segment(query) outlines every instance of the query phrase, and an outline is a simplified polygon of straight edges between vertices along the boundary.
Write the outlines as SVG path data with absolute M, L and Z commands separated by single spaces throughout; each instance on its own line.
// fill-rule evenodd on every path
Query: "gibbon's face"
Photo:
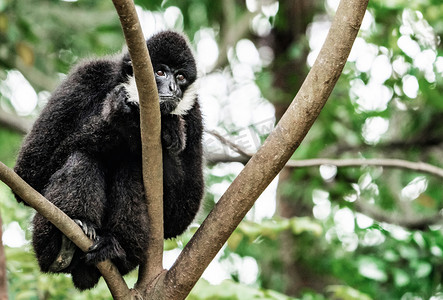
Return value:
M 157 34 L 147 40 L 147 44 L 151 58 L 160 100 L 160 110 L 163 115 L 167 114 L 184 115 L 192 108 L 196 100 L 197 83 L 197 73 L 195 60 L 186 40 L 183 36 L 175 32 L 169 31 L 165 31 Z M 124 85 L 130 96 L 131 101 L 138 102 L 138 94 L 136 88 L 134 77 L 132 75 L 132 70 L 130 70 L 128 80 Z M 129 56 L 124 57 L 125 65 L 130 65 Z
M 155 77 L 160 100 L 160 107 L 162 114 L 172 114 L 181 115 L 186 114 L 187 111 L 192 108 L 195 100 L 195 94 L 194 85 L 190 81 L 186 69 L 176 69 L 164 64 L 156 65 L 155 73 Z

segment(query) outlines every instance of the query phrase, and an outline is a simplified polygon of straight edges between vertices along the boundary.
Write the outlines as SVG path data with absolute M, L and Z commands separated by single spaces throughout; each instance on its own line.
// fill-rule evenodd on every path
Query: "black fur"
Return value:
M 146 216 L 147 212 L 142 181 L 139 112 L 138 104 L 130 100 L 122 84 L 133 74 L 129 56 L 125 55 L 115 58 L 107 58 L 90 61 L 77 66 L 54 93 L 26 138 L 19 154 L 15 170 L 23 179 L 80 224 L 86 234 L 98 235 L 93 248 L 86 255 L 77 248 L 68 267 L 60 270 L 51 266 L 59 254 L 63 238 L 61 232 L 40 215 L 36 214 L 33 220 L 33 246 L 42 271 L 71 273 L 75 287 L 82 289 L 94 287 L 101 276 L 94 264 L 109 258 L 114 262 L 122 274 L 126 274 L 141 263 L 147 244 L 148 234 Z M 199 207 L 203 192 L 202 159 L 202 120 L 198 99 L 195 95 L 195 103 L 187 113 L 182 115 L 170 115 L 170 108 L 161 103 L 164 186 L 164 238 L 170 238 L 181 234 L 192 221 Z M 187 81 L 179 86 L 181 95 L 197 79 L 195 61 L 186 41 L 180 34 L 167 31 L 156 35 L 147 41 L 155 72 L 162 64 L 185 73 Z M 177 103 L 168 101 L 175 107 Z M 22 200 L 16 195 L 18 202 Z

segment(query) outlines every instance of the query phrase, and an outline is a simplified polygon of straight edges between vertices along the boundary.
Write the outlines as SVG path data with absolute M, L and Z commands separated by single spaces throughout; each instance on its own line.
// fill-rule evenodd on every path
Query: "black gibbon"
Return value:
M 149 235 L 146 216 L 147 212 L 142 181 L 140 124 L 138 96 L 129 55 L 126 53 L 115 57 L 87 61 L 77 66 L 55 91 L 24 141 L 14 169 L 22 178 L 79 224 L 85 233 L 94 240 L 94 244 L 86 254 L 74 245 L 54 226 L 38 213 L 34 216 L 32 243 L 42 272 L 71 273 L 74 285 L 81 290 L 93 288 L 101 276 L 94 264 L 110 258 L 124 276 L 142 262 Z M 197 73 L 195 60 L 186 40 L 182 35 L 171 31 L 165 31 L 157 34 L 147 40 L 160 99 L 162 137 L 164 196 L 164 238 L 172 238 L 182 233 L 193 220 L 199 208 L 203 193 L 202 156 L 202 118 L 196 90 Z M 16 195 L 18 202 L 23 201 Z

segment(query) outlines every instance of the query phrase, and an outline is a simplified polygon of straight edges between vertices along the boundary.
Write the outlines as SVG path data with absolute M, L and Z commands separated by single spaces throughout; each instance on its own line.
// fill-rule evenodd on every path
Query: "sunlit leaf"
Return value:
M 428 276 L 431 273 L 432 269 L 432 265 L 428 262 L 424 261 L 417 261 L 412 264 L 415 269 L 416 269 L 416 273 L 415 275 L 420 278 L 420 277 L 424 277 Z
M 374 257 L 373 257 L 363 256 L 365 257 L 360 257 L 358 261 L 358 269 L 360 274 L 365 277 L 371 279 L 382 282 L 385 282 L 388 278 L 387 274 L 385 270 L 385 267 L 382 261 Z
M 334 286 L 328 286 L 328 289 L 327 287 L 328 292 L 332 293 L 334 299 L 351 300 L 372 300 L 372 298 L 368 295 L 348 286 L 336 285 L 332 285 Z
M 408 274 L 404 270 L 400 269 L 395 269 L 393 273 L 394 277 L 395 285 L 399 287 L 401 287 L 405 286 L 409 284 L 411 279 L 410 278 Z
M 291 228 L 293 233 L 296 234 L 300 234 L 304 232 L 310 232 L 317 236 L 319 236 L 323 233 L 323 229 L 321 225 L 316 221 L 310 218 L 294 218 L 292 219 L 291 220 Z

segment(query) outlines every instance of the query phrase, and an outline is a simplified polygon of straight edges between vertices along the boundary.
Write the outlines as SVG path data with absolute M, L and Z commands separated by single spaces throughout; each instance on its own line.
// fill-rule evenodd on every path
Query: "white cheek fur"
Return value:
M 196 81 L 188 87 L 184 93 L 182 99 L 177 106 L 171 113 L 171 114 L 176 115 L 186 115 L 188 112 L 193 106 L 195 102 L 197 94 L 198 86 L 198 81 Z
M 170 114 L 177 115 L 186 115 L 193 106 L 195 102 L 197 94 L 198 86 L 198 80 L 197 80 L 187 88 L 184 94 L 182 99 L 177 106 Z M 129 96 L 129 101 L 139 103 L 139 97 L 137 88 L 134 76 L 128 76 L 128 80 L 121 84 L 125 89 Z

